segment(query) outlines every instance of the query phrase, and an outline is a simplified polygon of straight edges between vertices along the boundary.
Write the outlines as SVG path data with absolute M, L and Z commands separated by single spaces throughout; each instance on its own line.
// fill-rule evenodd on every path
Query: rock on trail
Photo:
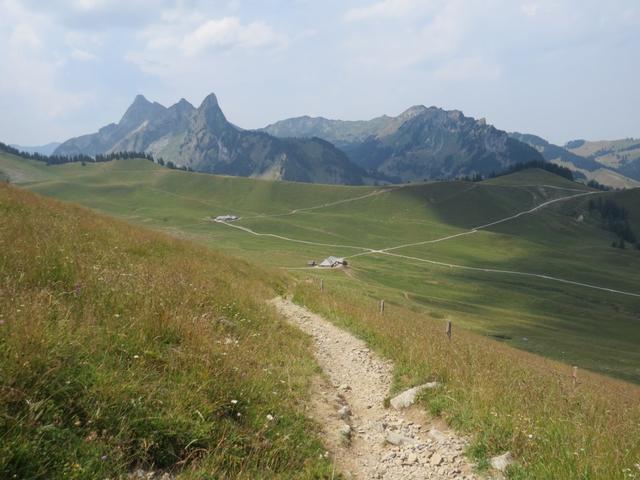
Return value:
M 315 344 L 315 355 L 329 382 L 318 380 L 312 402 L 313 415 L 324 428 L 325 442 L 341 472 L 362 480 L 375 479 L 397 480 L 424 479 L 478 479 L 462 455 L 467 441 L 449 432 L 440 431 L 425 421 L 416 421 L 417 413 L 410 410 L 402 411 L 384 407 L 384 400 L 388 397 L 392 381 L 392 363 L 384 360 L 370 350 L 364 342 L 308 310 L 278 296 L 272 303 L 286 320 L 313 337 Z

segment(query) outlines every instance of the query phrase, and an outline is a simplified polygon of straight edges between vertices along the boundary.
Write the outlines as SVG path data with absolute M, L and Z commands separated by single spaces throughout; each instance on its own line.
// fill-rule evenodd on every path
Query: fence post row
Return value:
M 449 321 L 447 321 L 446 332 L 447 335 L 449 340 L 451 340 L 452 334 L 452 323 L 449 319 Z

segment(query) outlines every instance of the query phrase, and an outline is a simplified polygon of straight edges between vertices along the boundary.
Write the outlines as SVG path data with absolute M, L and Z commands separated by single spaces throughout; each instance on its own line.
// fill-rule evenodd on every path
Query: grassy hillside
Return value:
M 23 183 L 46 180 L 57 177 L 55 169 L 46 167 L 43 163 L 32 160 L 28 160 L 0 151 L 0 177 L 13 183 Z
M 595 161 L 604 166 L 615 169 L 620 173 L 635 180 L 640 180 L 640 139 L 627 138 L 625 139 L 610 141 L 597 141 L 593 142 L 585 141 L 577 141 L 571 142 L 571 152 L 581 155 Z
M 637 328 L 640 301 L 635 297 L 537 277 L 510 274 L 503 271 L 541 275 L 635 293 L 640 285 L 640 251 L 610 248 L 614 236 L 600 227 L 600 220 L 588 213 L 587 196 L 560 202 L 537 212 L 469 234 L 469 229 L 525 211 L 550 200 L 591 192 L 585 187 L 544 171 L 529 170 L 479 183 L 441 182 L 388 187 L 355 187 L 311 185 L 196 174 L 165 169 L 144 161 L 120 161 L 84 166 L 76 164 L 39 168 L 52 175 L 49 179 L 28 184 L 34 191 L 89 206 L 101 211 L 224 250 L 262 264 L 289 269 L 295 275 L 305 275 L 306 261 L 334 255 L 351 257 L 348 275 L 338 271 L 322 272 L 328 282 L 374 299 L 384 298 L 423 313 L 450 317 L 463 327 L 529 351 L 640 383 L 640 332 Z M 229 213 L 243 217 L 233 225 L 308 243 L 293 242 L 271 236 L 257 236 L 230 226 L 210 222 L 209 217 Z M 618 197 L 635 216 L 640 210 L 638 191 L 611 193 L 593 192 L 593 195 Z M 440 242 L 396 248 L 404 244 L 436 240 L 459 233 L 463 235 Z M 395 255 L 367 254 L 367 249 L 390 248 Z M 498 271 L 472 270 L 486 268 Z
M 56 476 L 115 476 L 140 465 L 178 465 L 190 479 L 205 471 L 219 477 L 259 478 L 268 469 L 269 477 L 321 477 L 329 472 L 315 439 L 301 436 L 311 426 L 298 413 L 314 365 L 308 360 L 307 342 L 274 318 L 261 302 L 292 283 L 296 300 L 359 335 L 396 364 L 396 390 L 437 378 L 444 387 L 422 397 L 422 406 L 474 437 L 469 454 L 485 465 L 489 456 L 511 450 L 519 458 L 510 479 L 633 479 L 640 454 L 640 391 L 637 386 L 587 372 L 585 368 L 640 382 L 639 298 L 541 278 L 482 271 L 472 268 L 518 269 L 634 291 L 640 283 L 639 252 L 609 248 L 611 235 L 585 214 L 589 197 L 578 197 L 519 218 L 441 242 L 391 249 L 402 257 L 366 252 L 366 248 L 386 248 L 461 233 L 558 198 L 591 191 L 543 171 L 527 171 L 481 183 L 443 182 L 380 189 L 279 183 L 194 174 L 161 169 L 143 160 L 93 165 L 48 167 L 52 177 L 25 185 L 34 190 L 73 201 L 246 258 L 261 268 L 207 250 L 3 187 L 0 205 L 9 221 L 1 226 L 3 272 L 8 272 L 0 299 L 2 310 L 26 321 L 0 324 L 3 370 L 2 404 L 10 441 L 0 452 L 11 469 L 32 467 L 25 459 L 39 455 L 38 473 L 62 463 Z M 351 267 L 344 271 L 305 269 L 306 260 L 331 254 L 348 255 Z M 253 235 L 206 219 L 227 212 L 243 216 L 236 225 L 316 244 Z M 610 196 L 634 211 L 640 191 L 592 194 Z M 443 334 L 446 319 L 455 324 L 451 343 Z M 571 384 L 571 368 L 579 365 L 578 385 Z M 384 316 L 377 313 L 380 298 L 387 300 Z M 26 363 L 16 352 L 27 352 L 35 361 Z M 522 349 L 563 361 L 557 362 L 526 353 Z M 289 273 L 275 274 L 272 266 L 285 267 Z M 265 422 L 266 414 L 274 414 L 276 423 Z
M 0 478 L 117 478 L 139 468 L 181 472 L 184 478 L 317 478 L 330 477 L 330 464 L 320 456 L 324 452 L 302 410 L 310 376 L 315 372 L 307 339 L 278 320 L 262 301 L 274 296 L 282 281 L 278 276 L 204 248 L 154 233 L 0 184 L 0 436 Z
M 508 473 L 508 478 L 520 480 L 571 480 L 575 479 L 622 480 L 638 478 L 640 474 L 637 464 L 640 457 L 640 387 L 579 370 L 575 387 L 570 366 L 525 353 L 458 328 L 455 316 L 451 342 L 445 334 L 445 316 L 433 314 L 424 314 L 407 309 L 404 303 L 387 303 L 384 314 L 380 316 L 375 299 L 364 296 L 345 285 L 331 283 L 320 293 L 317 276 L 312 276 L 297 284 L 295 300 L 319 312 L 368 341 L 373 348 L 395 361 L 395 390 L 400 391 L 426 381 L 439 380 L 443 388 L 427 391 L 420 399 L 421 404 L 432 416 L 442 416 L 457 429 L 467 432 L 474 438 L 467 453 L 483 467 L 491 456 L 511 450 L 518 462 Z

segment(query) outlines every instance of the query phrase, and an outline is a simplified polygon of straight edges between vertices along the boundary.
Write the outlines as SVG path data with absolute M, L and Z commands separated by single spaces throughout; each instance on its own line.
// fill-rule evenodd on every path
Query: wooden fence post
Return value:
M 449 319 L 447 322 L 446 331 L 446 333 L 448 337 L 449 340 L 451 340 L 452 334 L 452 323 Z
M 323 279 L 320 279 L 320 291 L 323 291 L 324 289 Z
M 382 313 L 383 315 L 385 306 L 385 302 L 384 300 L 380 300 L 380 304 L 379 309 L 381 315 Z
M 572 373 L 572 379 L 573 387 L 575 388 L 577 384 L 577 376 L 578 368 L 577 366 L 573 366 Z

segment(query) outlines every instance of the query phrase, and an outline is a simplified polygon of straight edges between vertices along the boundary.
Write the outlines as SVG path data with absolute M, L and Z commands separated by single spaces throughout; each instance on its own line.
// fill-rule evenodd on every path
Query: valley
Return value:
M 350 0 L 345 2 L 276 1 L 106 0 L 0 0 L 0 106 L 0 462 L 0 480 L 640 480 L 640 145 L 637 53 L 640 45 L 640 5 L 637 0 L 581 1 Z
M 382 187 L 359 187 L 314 185 L 206 175 L 166 169 L 144 160 L 119 161 L 97 164 L 48 166 L 3 155 L 0 170 L 34 192 L 73 202 L 224 251 L 270 267 L 282 269 L 300 280 L 323 278 L 326 285 L 349 294 L 362 295 L 374 304 L 380 299 L 438 318 L 447 318 L 466 329 L 502 340 L 510 345 L 571 364 L 636 382 L 640 382 L 637 323 L 639 310 L 640 258 L 638 250 L 610 248 L 612 234 L 600 228 L 597 220 L 588 216 L 587 202 L 592 196 L 620 197 L 634 212 L 638 191 L 599 192 L 541 170 L 529 170 L 481 182 L 435 182 Z M 308 260 L 320 260 L 330 255 L 348 258 L 350 267 L 345 270 L 307 269 Z M 241 218 L 229 224 L 212 222 L 212 216 L 234 214 Z

